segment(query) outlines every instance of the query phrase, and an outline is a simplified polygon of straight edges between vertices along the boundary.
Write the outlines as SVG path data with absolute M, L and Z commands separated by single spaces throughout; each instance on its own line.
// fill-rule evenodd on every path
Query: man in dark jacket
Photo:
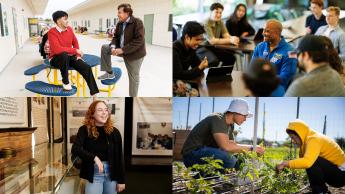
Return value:
M 101 53 L 101 71 L 107 71 L 102 75 L 97 78 L 101 80 L 108 79 L 114 79 L 115 76 L 112 70 L 111 55 L 123 57 L 127 69 L 129 80 L 129 95 L 133 97 L 137 96 L 139 84 L 139 73 L 141 65 L 146 54 L 145 42 L 144 35 L 145 37 L 144 27 L 142 21 L 132 15 L 133 12 L 130 4 L 122 4 L 118 6 L 118 13 L 119 23 L 117 24 L 115 33 L 113 38 L 110 44 L 106 44 L 102 46 Z
M 201 76 L 204 69 L 208 67 L 208 62 L 207 58 L 201 61 L 199 59 L 196 54 L 196 50 L 200 44 L 204 40 L 203 35 L 205 31 L 202 25 L 194 21 L 188 21 L 184 26 L 181 39 L 176 40 L 173 44 L 173 80 L 181 79 L 186 80 L 191 80 Z

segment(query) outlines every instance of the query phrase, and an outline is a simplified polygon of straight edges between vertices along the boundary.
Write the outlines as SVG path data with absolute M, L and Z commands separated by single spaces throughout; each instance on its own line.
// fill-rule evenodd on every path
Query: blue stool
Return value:
M 108 93 L 108 97 L 112 96 L 111 95 L 111 93 L 115 88 L 116 83 L 119 81 L 122 75 L 122 73 L 121 69 L 117 67 L 113 67 L 112 70 L 115 75 L 115 77 L 116 78 L 112 79 L 101 80 L 101 83 L 108 86 L 108 88 L 106 89 L 101 89 L 103 88 L 99 89 L 99 90 L 103 92 L 107 92 Z
M 24 70 L 24 75 L 28 76 L 32 76 L 33 81 L 35 81 L 36 77 L 35 79 L 35 75 L 36 75 L 43 70 L 49 68 L 49 65 L 43 64 L 41 64 L 30 68 L 25 71 Z
M 67 91 L 62 89 L 64 88 L 60 85 L 55 85 L 47 83 L 40 81 L 32 81 L 28 83 L 25 86 L 26 89 L 32 92 L 44 95 L 53 96 L 69 96 L 73 95 L 77 92 L 77 88 L 74 86 L 72 86 L 72 90 Z
M 96 78 L 98 74 L 98 72 L 96 66 L 100 64 L 100 57 L 99 57 L 95 55 L 88 54 L 84 54 L 82 58 L 93 70 Z M 85 98 L 86 94 L 86 86 L 84 78 L 81 84 L 79 81 L 80 75 L 77 71 L 77 73 L 76 77 L 71 76 L 70 80 L 71 79 L 73 83 L 76 83 L 77 87 L 77 95 L 79 98 L 79 92 L 80 94 L 79 87 L 81 85 L 83 89 L 83 95 Z M 51 69 L 54 69 L 54 81 L 51 81 L 49 77 L 48 78 L 49 83 L 58 84 L 57 79 L 57 68 L 54 67 L 50 65 L 50 63 L 48 59 L 45 59 L 44 62 L 45 63 L 50 66 Z M 70 67 L 69 70 L 75 70 L 74 68 Z

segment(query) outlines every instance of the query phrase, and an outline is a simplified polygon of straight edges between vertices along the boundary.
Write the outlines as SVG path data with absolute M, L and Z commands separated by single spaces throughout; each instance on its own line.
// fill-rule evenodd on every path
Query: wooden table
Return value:
M 245 96 L 250 95 L 248 91 L 245 87 L 244 83 L 242 79 L 242 72 L 240 71 L 233 71 L 232 74 L 233 81 L 226 81 L 216 82 L 206 83 L 206 78 L 208 73 L 208 69 L 204 70 L 205 74 L 203 77 L 202 76 L 198 82 L 198 87 L 200 96 Z

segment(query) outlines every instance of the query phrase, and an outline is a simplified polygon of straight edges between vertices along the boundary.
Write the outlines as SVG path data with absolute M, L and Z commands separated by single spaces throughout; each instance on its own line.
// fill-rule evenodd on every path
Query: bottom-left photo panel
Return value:
M 151 194 L 172 193 L 172 156 L 173 144 L 172 121 L 172 98 L 94 98 L 50 97 L 0 97 L 0 194 L 33 194 L 37 193 L 44 194 L 114 194 L 118 193 L 143 194 Z

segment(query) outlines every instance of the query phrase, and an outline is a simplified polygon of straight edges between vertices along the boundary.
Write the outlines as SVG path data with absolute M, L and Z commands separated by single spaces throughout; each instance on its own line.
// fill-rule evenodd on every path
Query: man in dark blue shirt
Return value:
M 272 19 L 266 22 L 263 33 L 264 41 L 257 45 L 255 49 L 252 57 L 252 61 L 257 58 L 263 58 L 268 60 L 275 65 L 277 73 L 281 81 L 280 86 L 281 84 L 284 88 L 286 90 L 290 81 L 294 75 L 296 71 L 297 63 L 297 58 L 289 58 L 288 52 L 293 50 L 293 47 L 285 41 L 284 37 L 281 34 L 283 28 L 281 23 L 278 20 Z
M 323 6 L 323 0 L 311 0 L 310 3 L 310 9 L 312 13 L 312 15 L 310 15 L 307 17 L 305 26 L 306 28 L 306 33 L 309 34 L 315 34 L 315 33 L 320 26 L 328 25 L 327 24 L 325 14 L 324 16 L 322 12 Z

